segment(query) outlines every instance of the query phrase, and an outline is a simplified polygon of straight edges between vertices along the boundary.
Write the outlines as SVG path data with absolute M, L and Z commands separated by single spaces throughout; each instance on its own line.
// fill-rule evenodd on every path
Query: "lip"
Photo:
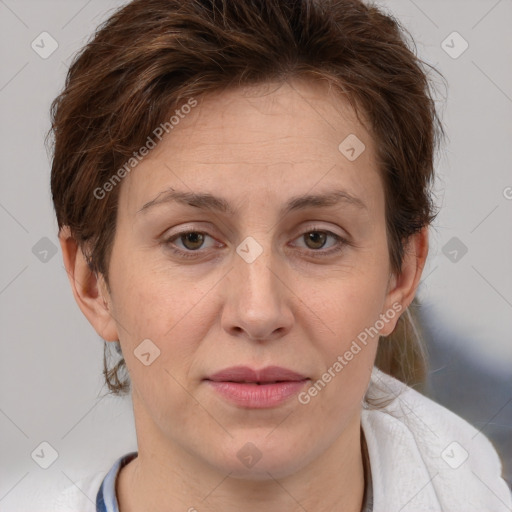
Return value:
M 298 393 L 310 378 L 288 369 L 276 366 L 271 366 L 258 370 L 245 366 L 237 366 L 225 369 L 212 375 L 205 380 L 216 392 L 229 401 L 241 407 L 258 409 L 276 407 Z

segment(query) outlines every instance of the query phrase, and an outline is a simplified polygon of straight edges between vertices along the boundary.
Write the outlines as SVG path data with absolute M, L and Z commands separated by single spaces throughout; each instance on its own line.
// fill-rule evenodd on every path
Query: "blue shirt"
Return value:
M 116 493 L 116 483 L 117 477 L 121 469 L 131 461 L 138 456 L 138 452 L 132 452 L 121 457 L 116 461 L 103 480 L 98 492 L 96 499 L 96 512 L 119 512 L 119 508 Z
M 119 512 L 119 508 L 116 493 L 116 483 L 117 477 L 121 469 L 138 456 L 138 452 L 132 452 L 119 458 L 116 461 L 103 480 L 98 492 L 96 499 L 96 512 Z M 373 501 L 371 479 L 371 471 L 366 475 L 367 481 L 367 490 L 365 498 L 365 503 L 363 507 L 363 512 L 372 512 L 373 508 Z

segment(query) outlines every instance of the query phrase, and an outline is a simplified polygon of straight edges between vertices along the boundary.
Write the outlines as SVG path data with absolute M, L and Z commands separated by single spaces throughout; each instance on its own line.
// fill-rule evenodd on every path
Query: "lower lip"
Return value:
M 309 379 L 305 379 L 300 381 L 287 381 L 268 384 L 240 383 L 223 381 L 219 382 L 215 381 L 207 381 L 217 392 L 230 401 L 241 407 L 252 408 L 268 408 L 277 406 L 298 393 L 304 386 Z

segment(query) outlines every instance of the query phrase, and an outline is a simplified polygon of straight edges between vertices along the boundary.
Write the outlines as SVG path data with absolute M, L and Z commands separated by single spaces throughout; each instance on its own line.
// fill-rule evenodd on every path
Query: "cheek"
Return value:
M 358 407 L 366 389 L 378 347 L 380 320 L 385 298 L 387 280 L 385 274 L 379 271 L 371 272 L 371 268 L 366 267 L 364 272 L 354 272 L 349 276 L 327 286 L 311 305 L 311 311 L 318 311 L 325 329 L 320 333 L 309 332 L 310 340 L 316 340 L 317 349 L 322 355 L 322 364 L 325 373 L 315 376 L 321 381 L 315 387 L 317 391 L 311 389 L 311 402 L 315 402 L 320 414 L 336 417 L 338 421 L 343 419 L 339 416 Z M 321 395 L 321 399 L 314 398 Z
M 206 310 L 211 302 L 202 300 L 205 294 L 204 290 L 181 277 L 164 272 L 142 258 L 135 259 L 116 260 L 115 269 L 112 273 L 112 282 L 115 293 L 115 309 L 113 313 L 119 326 L 119 332 L 125 359 L 133 383 L 145 380 L 147 376 L 154 376 L 154 369 L 159 369 L 158 379 L 170 377 L 162 373 L 166 369 L 181 382 L 191 362 L 200 340 L 204 337 L 206 325 L 206 317 L 213 313 Z M 149 352 L 149 356 L 140 357 Z M 148 365 L 143 364 L 154 360 Z
M 370 296 L 362 297 L 351 295 L 349 300 L 342 302 L 341 306 L 331 312 L 333 329 L 336 335 L 331 335 L 329 342 L 325 348 L 325 367 L 337 373 L 350 374 L 354 377 L 366 368 L 371 368 L 377 348 L 379 336 L 375 326 L 379 317 L 381 301 L 372 300 Z
M 200 300 L 204 293 L 192 285 L 187 286 L 178 279 L 170 281 L 154 271 L 144 271 L 144 267 L 138 266 L 137 272 L 124 274 L 130 276 L 119 289 L 123 297 L 116 310 L 118 323 L 122 324 L 126 329 L 121 329 L 123 354 L 130 377 L 133 392 L 149 411 L 151 416 L 157 424 L 170 428 L 168 419 L 180 411 L 180 423 L 186 423 L 189 416 L 198 415 L 196 408 L 187 391 L 188 374 L 201 341 L 206 335 L 206 318 L 209 313 L 205 309 L 209 303 Z
M 379 318 L 385 303 L 387 287 L 387 275 L 376 267 L 367 266 L 360 269 L 353 269 L 350 275 L 340 280 L 331 282 L 327 288 L 322 292 L 322 301 L 317 310 L 330 328 L 330 332 L 336 348 L 341 348 L 352 340 L 356 339 L 359 334 L 374 325 Z

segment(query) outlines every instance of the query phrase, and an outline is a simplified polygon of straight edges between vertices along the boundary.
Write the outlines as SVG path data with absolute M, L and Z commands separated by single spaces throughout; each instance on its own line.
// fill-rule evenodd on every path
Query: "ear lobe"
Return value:
M 409 307 L 415 296 L 422 274 L 428 254 L 428 227 L 423 227 L 421 231 L 411 236 L 408 241 L 405 247 L 401 271 L 399 274 L 393 274 L 391 278 L 385 304 L 384 314 L 388 311 L 394 310 L 402 313 Z M 400 315 L 393 315 L 393 321 L 389 321 L 381 331 L 381 336 L 386 336 L 392 333 Z
M 72 237 L 68 226 L 63 226 L 59 233 L 59 240 L 63 255 L 64 265 L 66 269 L 74 297 L 80 309 L 94 328 L 100 337 L 107 341 L 118 341 L 118 335 L 115 321 L 111 313 L 110 298 L 102 275 L 96 275 L 90 268 L 82 251 L 78 246 L 76 240 Z

